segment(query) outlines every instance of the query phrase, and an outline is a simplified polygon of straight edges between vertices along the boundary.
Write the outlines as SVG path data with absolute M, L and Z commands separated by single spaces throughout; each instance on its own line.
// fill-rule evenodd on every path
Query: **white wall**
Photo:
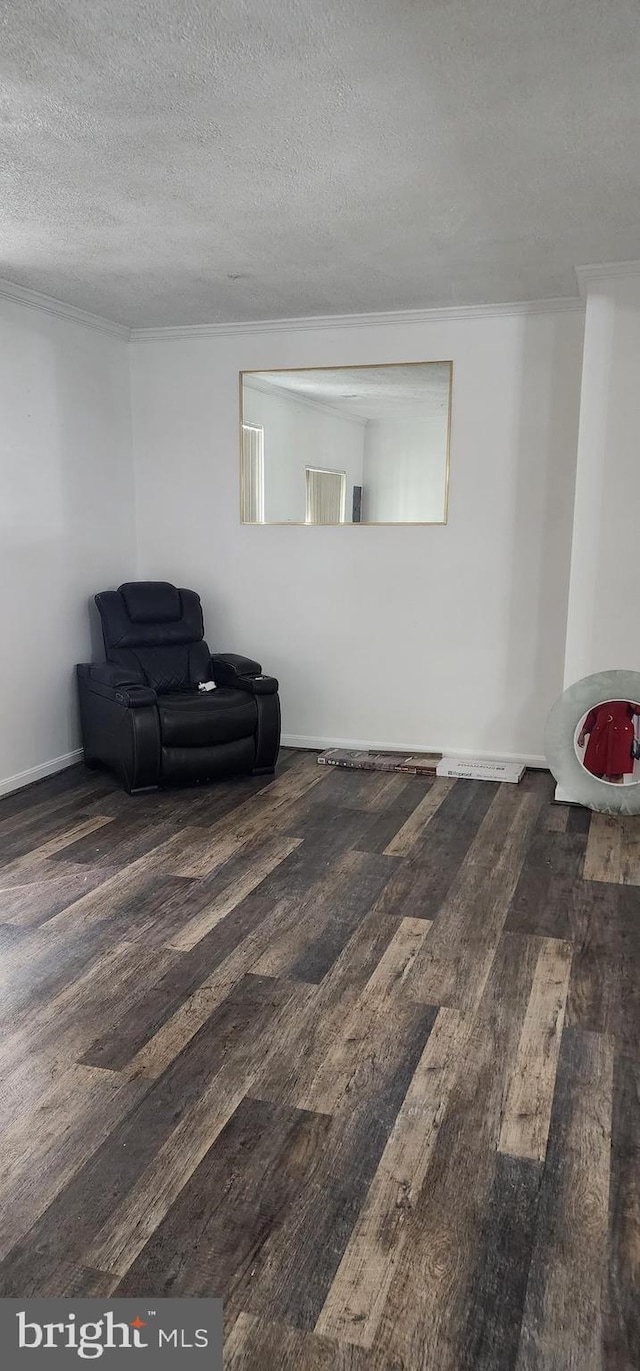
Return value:
M 132 343 L 50 313 L 0 301 L 0 480 L 3 671 L 1 675 L 0 791 L 44 773 L 79 746 L 73 664 L 97 651 L 91 640 L 88 601 L 95 591 L 135 575 L 170 578 L 202 591 L 211 645 L 254 653 L 281 678 L 285 737 L 291 740 L 356 742 L 541 757 L 543 718 L 562 685 L 583 319 L 581 312 L 519 313 L 415 323 L 291 328 Z M 435 359 L 454 359 L 454 382 L 449 525 L 441 527 L 241 527 L 238 514 L 237 380 L 239 370 Z M 138 535 L 134 529 L 130 397 L 133 401 Z M 636 594 L 631 550 L 628 583 Z M 632 550 L 635 527 L 631 518 L 627 535 Z
M 347 482 L 346 514 L 351 519 L 353 485 L 362 483 L 364 422 L 334 414 L 316 404 L 310 404 L 287 395 L 254 388 L 251 383 L 243 385 L 243 422 L 264 427 L 265 517 L 266 522 L 304 522 L 306 509 L 305 466 L 322 467 L 346 472 Z
M 414 415 L 405 419 L 398 417 L 369 421 L 365 428 L 363 470 L 363 519 L 370 522 L 402 521 L 411 522 L 442 522 L 445 510 L 446 463 L 448 416 Z
M 194 586 L 202 594 L 211 646 L 255 654 L 281 680 L 284 734 L 290 740 L 359 742 L 542 757 L 544 717 L 562 687 L 584 315 L 577 311 L 504 315 L 345 327 L 331 325 L 134 342 L 132 349 L 132 398 L 137 491 L 138 574 Z M 454 361 L 449 523 L 441 527 L 243 527 L 239 525 L 237 391 L 239 370 L 444 359 Z
M 640 671 L 640 372 L 640 275 L 594 280 L 587 288 L 584 354 L 565 675 L 566 686 L 588 674 L 616 668 Z
M 79 746 L 74 665 L 91 653 L 88 599 L 97 590 L 117 583 L 134 572 L 134 525 L 127 343 L 121 339 L 40 310 L 0 299 L 0 554 L 2 670 L 0 674 L 0 792 L 44 773 Z

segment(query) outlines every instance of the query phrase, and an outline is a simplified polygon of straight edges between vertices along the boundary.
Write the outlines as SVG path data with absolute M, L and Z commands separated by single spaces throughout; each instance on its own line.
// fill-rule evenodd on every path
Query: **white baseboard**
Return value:
M 71 766 L 80 761 L 83 755 L 82 749 L 76 749 L 67 753 L 7 778 L 0 780 L 0 796 L 5 795 Z
M 294 748 L 318 750 L 323 751 L 328 748 L 340 748 L 356 750 L 412 752 L 418 753 L 437 752 L 460 760 L 477 759 L 510 762 L 538 769 L 547 769 L 547 762 L 545 757 L 541 755 L 483 751 L 465 752 L 440 745 L 427 746 L 422 742 L 393 743 L 367 740 L 338 738 L 332 737 L 326 738 L 283 734 L 281 740 L 282 746 Z
M 472 757 L 511 762 L 534 768 L 546 769 L 547 763 L 543 756 L 511 753 L 498 753 L 478 751 L 472 753 L 426 746 L 422 743 L 395 743 L 330 737 L 326 738 L 283 734 L 281 741 L 284 747 L 322 751 L 334 747 L 359 750 L 411 752 L 446 752 L 447 756 L 465 760 Z M 82 759 L 83 751 L 79 748 L 7 778 L 0 780 L 0 796 L 10 793 L 73 765 Z

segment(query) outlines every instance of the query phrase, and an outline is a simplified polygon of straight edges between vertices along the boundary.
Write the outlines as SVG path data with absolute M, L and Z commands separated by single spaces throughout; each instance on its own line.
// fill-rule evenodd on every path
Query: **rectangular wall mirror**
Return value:
M 439 362 L 241 372 L 240 498 L 242 523 L 345 524 L 444 524 L 447 518 L 452 362 Z

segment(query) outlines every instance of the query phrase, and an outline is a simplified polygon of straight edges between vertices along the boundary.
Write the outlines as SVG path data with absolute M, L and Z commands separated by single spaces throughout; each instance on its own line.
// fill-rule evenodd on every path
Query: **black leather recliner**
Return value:
M 259 662 L 233 654 L 211 654 L 205 641 L 200 597 L 193 591 L 162 582 L 132 582 L 94 596 L 102 621 L 106 663 L 77 665 L 84 754 L 88 766 L 104 764 L 117 772 L 130 794 L 174 783 L 208 780 L 234 773 L 266 774 L 273 771 L 279 753 L 280 717 L 277 679 L 263 675 Z M 199 684 L 213 679 L 217 688 L 208 692 L 199 690 Z

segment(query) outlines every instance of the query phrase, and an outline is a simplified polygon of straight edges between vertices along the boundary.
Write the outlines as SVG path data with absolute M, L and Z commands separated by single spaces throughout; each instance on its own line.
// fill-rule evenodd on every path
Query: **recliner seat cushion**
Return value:
M 159 696 L 158 701 L 162 747 L 202 747 L 231 742 L 253 736 L 257 725 L 257 706 L 253 697 L 238 690 L 219 688 L 212 692 L 178 692 Z

